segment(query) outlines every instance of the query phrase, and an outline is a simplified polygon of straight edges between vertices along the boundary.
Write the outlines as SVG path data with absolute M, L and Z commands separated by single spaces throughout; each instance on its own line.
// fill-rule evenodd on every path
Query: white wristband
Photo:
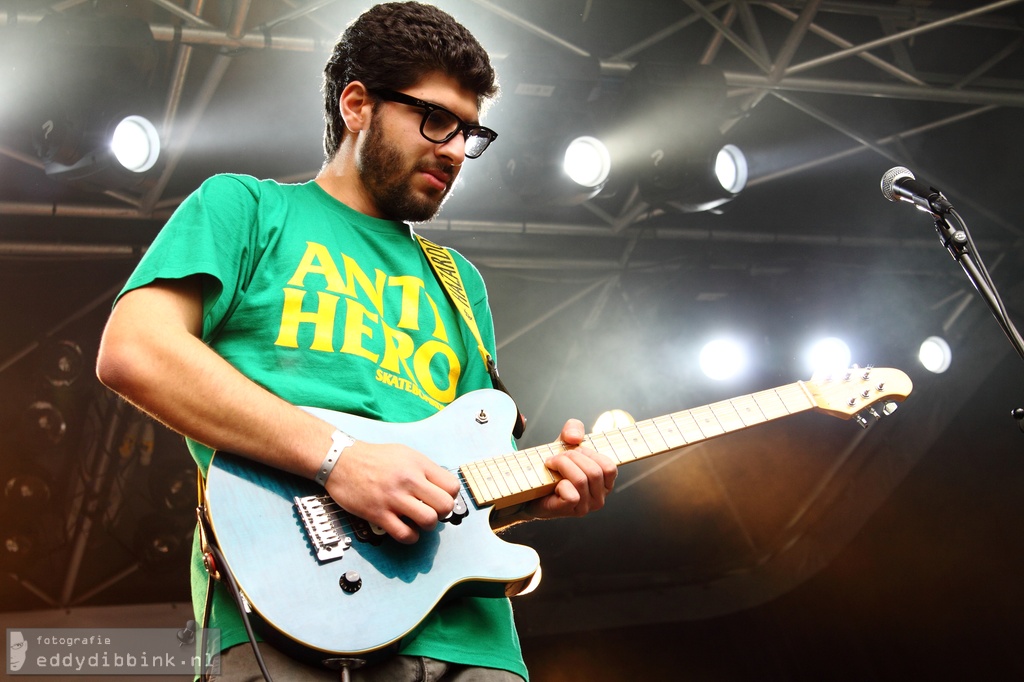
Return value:
M 334 467 L 345 449 L 355 443 L 355 440 L 347 434 L 339 430 L 335 430 L 332 435 L 332 444 L 315 477 L 315 482 L 322 486 L 326 486 L 326 483 Z

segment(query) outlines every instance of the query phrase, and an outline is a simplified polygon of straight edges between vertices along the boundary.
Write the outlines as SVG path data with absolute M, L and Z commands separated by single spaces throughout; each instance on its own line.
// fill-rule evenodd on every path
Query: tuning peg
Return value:
M 882 406 L 882 411 L 883 415 L 888 416 L 892 414 L 896 411 L 898 407 L 898 403 L 892 401 L 888 401 Z
M 868 420 L 861 414 L 854 415 L 854 421 L 864 429 L 868 428 L 869 424 Z
M 872 408 L 869 408 L 869 414 L 876 420 L 880 420 L 882 416 L 874 407 L 870 407 Z

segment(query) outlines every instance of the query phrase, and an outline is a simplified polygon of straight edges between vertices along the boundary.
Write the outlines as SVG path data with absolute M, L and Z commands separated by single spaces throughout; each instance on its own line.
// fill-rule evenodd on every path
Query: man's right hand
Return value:
M 400 444 L 375 444 L 358 441 L 344 450 L 326 484 L 327 491 L 346 511 L 380 527 L 396 540 L 408 544 L 416 542 L 419 537 L 419 529 L 430 530 L 454 509 L 454 501 L 460 490 L 460 485 L 456 476 L 417 451 Z

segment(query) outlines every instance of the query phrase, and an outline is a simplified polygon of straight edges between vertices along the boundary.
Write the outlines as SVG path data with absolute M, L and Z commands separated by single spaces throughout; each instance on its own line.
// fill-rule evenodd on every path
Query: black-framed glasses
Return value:
M 420 128 L 421 135 L 430 142 L 440 144 L 447 142 L 461 131 L 466 139 L 465 154 L 466 158 L 478 158 L 498 135 L 495 131 L 478 124 L 466 123 L 454 113 L 438 105 L 415 98 L 400 92 L 383 89 L 375 89 L 370 91 L 382 99 L 423 109 L 423 117 Z

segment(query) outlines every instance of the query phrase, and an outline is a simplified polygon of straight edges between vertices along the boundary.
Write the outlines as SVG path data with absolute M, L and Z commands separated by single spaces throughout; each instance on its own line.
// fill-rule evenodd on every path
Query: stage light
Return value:
M 185 556 L 191 544 L 188 540 L 191 533 L 182 529 L 176 519 L 162 513 L 154 513 L 146 516 L 141 519 L 135 532 L 133 543 L 138 560 L 150 566 L 164 565 Z
M 646 165 L 639 171 L 639 189 L 645 200 L 653 204 L 668 205 L 686 213 L 692 213 L 716 210 L 736 197 L 745 186 L 747 178 L 747 167 L 745 157 L 739 148 L 730 144 L 722 144 L 720 135 L 709 133 L 704 139 L 692 141 L 685 146 L 678 146 L 678 141 L 653 151 Z
M 632 69 L 623 86 L 623 107 L 619 129 L 625 142 L 621 145 L 624 165 L 635 174 L 641 195 L 647 203 L 671 207 L 684 212 L 714 211 L 743 191 L 747 180 L 747 163 L 742 151 L 724 139 L 719 126 L 725 117 L 726 95 L 725 77 L 721 70 L 710 66 L 688 65 L 656 65 L 643 63 Z
M 16 470 L 4 477 L 2 490 L 3 498 L 3 509 L 8 513 L 18 518 L 31 519 L 44 510 L 53 496 L 52 483 L 52 478 L 45 470 L 34 468 L 30 465 L 23 469 Z
M 604 412 L 598 417 L 594 424 L 592 431 L 596 433 L 621 429 L 636 423 L 634 417 L 623 409 L 613 409 Z
M 19 571 L 25 568 L 39 553 L 40 541 L 39 532 L 30 525 L 25 523 L 17 524 L 4 523 L 4 528 L 0 533 L 0 568 L 7 571 Z
M 123 167 L 132 172 L 141 173 L 151 169 L 155 164 L 160 154 L 160 142 L 156 127 L 148 120 L 142 116 L 132 115 L 124 118 L 116 125 L 110 144 L 114 156 Z
M 739 148 L 730 144 L 722 146 L 717 155 L 715 166 L 715 174 L 722 188 L 733 195 L 738 194 L 745 187 L 747 180 L 747 164 L 745 156 Z
M 611 157 L 599 134 L 600 129 L 594 118 L 594 103 L 602 88 L 601 65 L 597 57 L 566 53 L 560 50 L 532 49 L 512 52 L 497 66 L 502 84 L 502 111 L 494 126 L 516 132 L 515 142 L 495 144 L 496 155 L 501 161 L 503 178 L 508 188 L 529 204 L 574 205 L 596 196 L 603 188 L 611 171 Z
M 63 440 L 67 432 L 68 426 L 63 414 L 54 404 L 44 400 L 38 400 L 28 406 L 22 416 L 22 426 L 23 432 L 29 446 L 44 449 L 59 445 Z
M 841 339 L 834 337 L 828 337 L 817 342 L 812 346 L 807 355 L 808 363 L 813 374 L 821 374 L 825 375 L 838 373 L 845 370 L 850 366 L 852 355 L 849 346 Z
M 55 387 L 67 387 L 75 383 L 80 376 L 85 366 L 85 362 L 81 348 L 74 342 L 69 340 L 58 340 L 46 344 L 42 350 L 40 364 L 43 375 L 49 384 Z
M 709 378 L 716 381 L 722 381 L 731 379 L 741 374 L 745 370 L 748 361 L 745 349 L 739 342 L 729 339 L 717 339 L 705 344 L 699 355 L 699 362 L 702 372 Z
M 75 183 L 96 189 L 133 188 L 146 179 L 145 173 L 157 163 L 160 152 L 160 141 L 155 126 L 141 115 L 116 116 L 106 123 L 98 122 L 96 129 L 82 130 L 80 124 L 74 122 L 63 124 L 51 118 L 43 122 L 36 134 L 36 148 L 44 164 L 44 169 L 48 177 Z M 67 131 L 61 131 L 57 145 L 48 141 L 62 125 L 67 125 Z
M 564 120 L 559 124 L 553 124 L 544 132 L 521 144 L 502 149 L 502 171 L 505 184 L 525 201 L 532 204 L 575 205 L 594 197 L 603 189 L 611 170 L 611 158 L 605 145 L 593 135 L 585 134 L 587 127 Z
M 149 482 L 152 500 L 169 511 L 181 511 L 195 507 L 196 503 L 196 473 L 194 468 L 168 469 L 164 467 L 151 471 Z
M 947 342 L 939 336 L 930 336 L 920 346 L 918 357 L 923 366 L 930 372 L 938 374 L 945 372 L 951 366 L 951 350 Z
M 572 140 L 566 148 L 563 167 L 569 178 L 579 185 L 586 188 L 599 188 L 603 186 L 609 177 L 611 166 L 611 159 L 607 148 L 599 139 L 589 136 L 581 136 Z
M 95 190 L 125 189 L 137 186 L 145 179 L 144 173 L 154 167 L 160 155 L 159 137 L 154 125 L 140 114 L 154 109 L 153 86 L 159 63 L 159 52 L 148 23 L 140 19 L 87 12 L 72 17 L 56 13 L 46 15 L 34 28 L 32 60 L 41 66 L 38 81 L 33 86 L 31 112 L 28 116 L 34 145 L 48 176 Z

